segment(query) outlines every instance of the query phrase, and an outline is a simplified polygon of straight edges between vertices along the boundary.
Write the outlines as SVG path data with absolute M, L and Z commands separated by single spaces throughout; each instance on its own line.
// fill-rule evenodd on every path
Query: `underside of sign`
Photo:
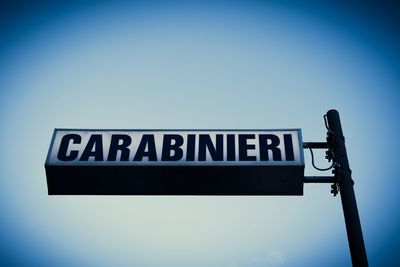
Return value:
M 304 162 L 300 129 L 290 130 L 85 130 L 55 129 L 45 166 L 49 195 L 56 195 L 303 195 Z

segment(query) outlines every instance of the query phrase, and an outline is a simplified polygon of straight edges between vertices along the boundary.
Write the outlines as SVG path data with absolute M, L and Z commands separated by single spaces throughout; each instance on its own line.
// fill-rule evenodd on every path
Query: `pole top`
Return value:
M 338 114 L 338 111 L 335 109 L 330 109 L 327 113 L 327 114 L 332 113 L 330 114 L 334 113 Z

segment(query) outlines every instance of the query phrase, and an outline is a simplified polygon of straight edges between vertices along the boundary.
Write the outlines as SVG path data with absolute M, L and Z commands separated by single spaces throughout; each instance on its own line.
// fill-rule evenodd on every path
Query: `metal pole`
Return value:
M 346 227 L 351 256 L 353 266 L 368 266 L 367 257 L 363 237 L 353 186 L 354 183 L 352 179 L 345 144 L 345 142 L 340 121 L 339 114 L 336 110 L 329 110 L 327 113 L 327 119 L 329 127 L 329 130 L 333 132 L 331 143 L 333 154 L 333 159 L 336 166 L 336 171 L 339 179 L 338 182 L 340 190 L 342 205 Z

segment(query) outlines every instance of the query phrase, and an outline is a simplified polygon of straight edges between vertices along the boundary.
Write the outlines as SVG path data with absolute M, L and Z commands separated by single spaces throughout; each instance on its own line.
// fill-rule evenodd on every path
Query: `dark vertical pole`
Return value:
M 338 164 L 339 186 L 342 204 L 348 239 L 352 261 L 353 266 L 368 266 L 367 257 L 363 237 L 353 185 L 354 183 L 352 179 L 343 134 L 339 114 L 336 110 L 329 110 L 327 113 L 327 119 L 329 128 L 333 133 L 332 147 L 334 158 L 333 157 L 334 163 Z

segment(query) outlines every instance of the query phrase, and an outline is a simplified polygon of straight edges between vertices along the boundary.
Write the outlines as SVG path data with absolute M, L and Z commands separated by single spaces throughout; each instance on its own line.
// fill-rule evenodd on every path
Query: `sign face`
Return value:
M 288 130 L 87 130 L 55 129 L 45 165 L 49 194 L 69 194 L 90 195 L 94 194 L 129 195 L 303 195 L 304 160 L 300 129 Z

